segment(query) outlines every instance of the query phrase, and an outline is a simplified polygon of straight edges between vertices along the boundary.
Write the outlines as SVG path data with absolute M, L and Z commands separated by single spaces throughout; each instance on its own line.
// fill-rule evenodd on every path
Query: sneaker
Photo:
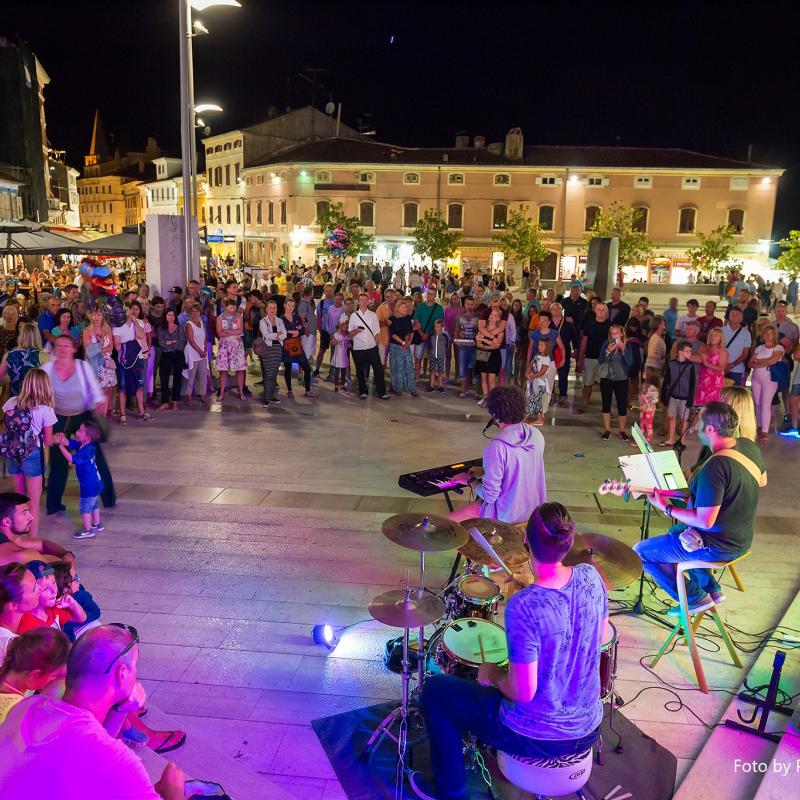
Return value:
M 273 397 L 270 402 L 277 404 L 280 404 L 281 401 L 279 397 Z
M 105 528 L 102 522 L 95 525 L 94 524 L 90 529 L 96 533 L 100 533 L 104 532 Z
M 463 392 L 459 392 L 457 395 L 458 398 L 463 399 L 467 397 L 468 396 L 467 393 Z
M 82 539 L 86 539 L 95 537 L 95 532 L 91 529 L 84 529 L 76 532 L 72 536 L 72 538 L 77 540 Z
M 714 607 L 715 603 L 709 594 L 707 595 L 697 603 L 689 607 L 688 611 L 690 616 L 706 611 Z M 667 611 L 667 615 L 670 617 L 676 618 L 680 616 L 680 606 L 677 605 L 672 607 Z
M 800 433 L 797 428 L 790 426 L 782 429 L 778 432 L 780 436 L 791 438 L 800 438 Z
M 426 392 L 431 392 L 435 391 L 435 387 L 429 385 L 426 390 Z
M 623 431 L 624 432 L 620 432 L 619 437 L 621 440 L 626 442 L 630 441 L 630 437 L 627 433 Z
M 601 440 L 608 441 L 610 438 L 610 431 L 605 431 L 601 436 Z
M 360 399 L 365 400 L 369 397 L 368 396 L 366 393 L 362 393 L 359 395 Z
M 446 390 L 442 387 L 438 387 L 437 391 L 440 393 L 444 393 L 445 391 Z
M 269 407 L 270 403 L 270 401 L 268 400 L 264 400 L 262 404 L 265 408 Z
M 381 395 L 379 399 L 384 400 L 389 400 L 390 398 L 391 397 L 387 394 L 383 394 L 385 395 Z

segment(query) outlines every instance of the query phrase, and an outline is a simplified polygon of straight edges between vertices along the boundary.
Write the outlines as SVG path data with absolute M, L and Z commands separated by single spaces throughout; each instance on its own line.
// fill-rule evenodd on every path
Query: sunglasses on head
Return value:
M 130 637 L 130 641 L 111 661 L 103 674 L 108 675 L 115 663 L 131 650 L 135 646 L 139 643 L 139 637 L 136 628 L 123 623 L 109 623 L 111 626 L 119 628 L 125 631 Z

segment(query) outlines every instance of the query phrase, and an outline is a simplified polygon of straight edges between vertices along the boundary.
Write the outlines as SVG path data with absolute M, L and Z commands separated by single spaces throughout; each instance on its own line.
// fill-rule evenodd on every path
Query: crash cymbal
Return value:
M 486 538 L 488 542 L 507 566 L 512 567 L 519 566 L 527 562 L 530 556 L 525 546 L 525 537 L 524 528 L 520 528 L 498 520 L 482 518 L 473 518 L 462 521 L 461 525 L 468 533 L 470 528 L 475 528 Z M 470 537 L 468 542 L 459 548 L 459 552 L 470 560 L 476 563 L 489 566 L 493 563 L 493 559 Z
M 573 547 L 563 560 L 563 565 L 572 566 L 582 563 L 592 564 L 598 571 L 607 590 L 611 591 L 625 588 L 641 576 L 642 566 L 640 558 L 630 546 L 616 539 L 604 535 L 588 533 L 577 533 Z
M 391 516 L 383 522 L 382 531 L 389 540 L 403 547 L 420 551 L 444 551 L 453 550 L 463 545 L 469 538 L 466 529 L 456 522 L 445 517 L 412 513 L 405 513 Z
M 406 589 L 391 590 L 378 595 L 369 603 L 369 612 L 373 618 L 387 625 L 403 628 L 417 628 L 429 624 L 442 617 L 446 611 L 443 601 L 435 595 L 425 592 L 419 597 L 417 588 L 413 588 L 409 596 Z

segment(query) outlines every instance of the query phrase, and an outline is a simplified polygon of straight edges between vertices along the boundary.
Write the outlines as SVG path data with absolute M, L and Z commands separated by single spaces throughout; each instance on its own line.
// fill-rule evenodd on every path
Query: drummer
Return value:
M 567 567 L 561 562 L 573 545 L 576 530 L 567 510 L 560 503 L 546 503 L 533 510 L 527 525 L 526 537 L 535 583 L 514 596 L 507 605 L 505 618 L 510 663 L 506 669 L 492 663 L 481 663 L 477 683 L 443 674 L 427 679 L 422 698 L 430 740 L 432 765 L 438 791 L 430 795 L 438 800 L 468 800 L 462 736 L 469 731 L 485 744 L 516 756 L 542 758 L 579 754 L 591 748 L 599 736 L 602 714 L 599 667 L 600 649 L 608 619 L 606 590 L 596 569 L 588 563 Z
M 526 521 L 531 508 L 535 508 L 546 501 L 546 485 L 544 463 L 545 441 L 541 431 L 523 422 L 526 412 L 525 395 L 517 387 L 505 385 L 493 388 L 487 395 L 486 409 L 501 431 L 484 448 L 483 467 L 471 468 L 470 473 L 461 476 L 474 490 L 478 500 L 450 514 L 450 518 L 460 521 L 476 517 L 496 519 L 512 524 Z

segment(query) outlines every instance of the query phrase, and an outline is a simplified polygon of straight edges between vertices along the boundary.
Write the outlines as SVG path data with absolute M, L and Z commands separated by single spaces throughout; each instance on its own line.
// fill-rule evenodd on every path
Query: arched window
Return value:
M 262 202 L 257 200 L 256 205 L 256 223 L 261 226 L 262 223 Z
M 735 234 L 742 234 L 744 229 L 744 209 L 738 208 L 734 208 L 728 210 L 728 220 L 727 222 L 728 226 L 732 228 Z
M 274 225 L 274 201 L 269 201 L 267 206 L 268 210 L 268 225 Z
M 359 216 L 361 225 L 367 227 L 371 227 L 375 225 L 374 203 L 370 201 L 362 201 L 359 206 Z
M 331 173 L 328 171 L 318 171 L 315 175 L 315 183 L 327 184 L 331 182 Z
M 542 230 L 551 231 L 554 229 L 554 223 L 555 207 L 547 205 L 543 205 L 539 207 L 538 214 L 538 223 Z
M 598 218 L 601 208 L 600 206 L 592 205 L 585 208 L 585 213 L 584 231 L 591 231 Z
M 683 234 L 690 234 L 695 232 L 696 228 L 696 209 L 692 207 L 687 207 L 680 209 L 679 218 L 678 233 Z
M 287 206 L 286 201 L 281 200 L 280 203 L 280 225 L 287 225 Z
M 316 214 L 315 219 L 318 220 L 322 218 L 326 214 L 327 214 L 330 208 L 330 202 L 325 200 L 321 200 L 316 202 Z
M 511 180 L 511 176 L 508 174 L 503 173 L 499 174 L 495 174 L 493 180 L 493 184 L 496 186 L 505 186 L 510 185 Z
M 408 172 L 403 174 L 403 183 L 409 185 L 417 185 L 421 182 L 419 173 L 412 172 Z
M 222 186 L 222 168 L 218 165 L 214 170 L 214 186 Z
M 638 206 L 633 209 L 636 213 L 633 222 L 633 230 L 642 233 L 646 233 L 648 228 L 649 218 L 649 209 L 644 206 Z
M 448 215 L 447 213 L 448 228 L 455 229 L 463 229 L 463 204 L 459 203 L 450 203 L 448 206 Z
M 403 204 L 403 227 L 408 228 L 412 228 L 416 225 L 418 218 L 418 204 L 414 202 L 407 202 Z
M 448 176 L 448 185 L 463 185 L 465 181 L 464 173 L 449 173 Z
M 214 152 L 222 152 L 222 146 L 220 145 L 218 145 L 214 147 Z
M 505 204 L 496 204 L 493 206 L 492 227 L 496 229 L 506 228 L 508 215 L 508 206 Z
M 229 142 L 228 142 L 224 144 L 223 149 L 226 151 L 232 149 L 232 144 Z

